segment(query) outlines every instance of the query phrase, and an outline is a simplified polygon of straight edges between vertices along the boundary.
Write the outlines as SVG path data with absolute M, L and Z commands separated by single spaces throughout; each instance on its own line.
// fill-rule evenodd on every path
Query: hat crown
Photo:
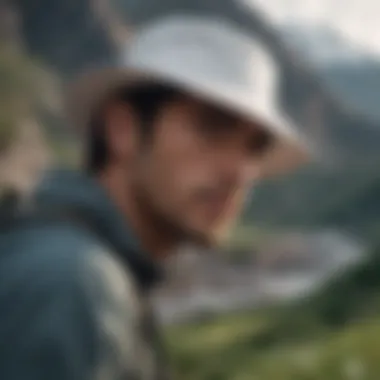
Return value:
M 208 81 L 212 80 L 216 86 L 220 83 L 231 88 L 231 91 L 243 92 L 253 97 L 255 101 L 273 101 L 276 91 L 278 72 L 275 62 L 260 42 L 240 29 L 221 19 L 208 17 L 192 16 L 170 16 L 139 30 L 130 42 L 123 57 L 123 61 L 131 67 L 164 74 L 170 72 L 170 75 L 190 77 L 196 75 L 198 81 L 203 79 Z

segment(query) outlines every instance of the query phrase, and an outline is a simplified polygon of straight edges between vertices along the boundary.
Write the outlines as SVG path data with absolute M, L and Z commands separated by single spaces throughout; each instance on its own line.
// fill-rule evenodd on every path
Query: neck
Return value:
M 150 254 L 156 259 L 165 259 L 174 249 L 176 244 L 172 238 L 171 234 L 163 230 L 155 218 L 141 206 L 137 200 L 131 185 L 123 169 L 114 168 L 105 170 L 97 177 L 102 185 L 107 191 L 111 199 L 124 216 L 126 221 L 136 235 L 141 243 L 143 249 Z

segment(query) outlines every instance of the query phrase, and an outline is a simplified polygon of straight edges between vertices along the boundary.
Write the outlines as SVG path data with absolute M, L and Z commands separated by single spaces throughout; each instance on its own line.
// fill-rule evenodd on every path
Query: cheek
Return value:
M 203 185 L 207 179 L 207 175 L 201 167 L 197 168 L 197 165 L 193 163 L 188 165 L 177 156 L 170 160 L 156 160 L 155 165 L 154 176 L 155 187 L 159 194 L 158 194 L 168 208 L 179 213 L 184 212 L 191 206 L 193 196 L 199 187 Z
M 191 134 L 186 132 L 186 128 L 171 128 L 170 131 L 157 136 L 155 147 L 153 154 L 155 163 L 155 171 L 159 177 L 158 180 L 161 184 L 160 187 L 166 191 L 166 195 L 178 200 L 183 204 L 190 200 L 192 194 L 198 189 L 207 185 L 210 179 L 209 161 L 207 152 L 202 151 L 196 141 L 192 138 Z

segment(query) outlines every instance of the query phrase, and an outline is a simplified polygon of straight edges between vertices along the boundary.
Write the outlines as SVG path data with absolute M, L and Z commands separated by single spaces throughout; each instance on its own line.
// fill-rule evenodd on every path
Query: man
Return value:
M 0 265 L 0 379 L 5 380 L 166 379 L 165 360 L 149 306 L 149 290 L 161 277 L 160 260 L 173 253 L 180 244 L 187 242 L 203 245 L 215 245 L 236 216 L 253 183 L 263 177 L 282 172 L 304 159 L 306 151 L 301 138 L 280 114 L 275 103 L 276 68 L 269 55 L 258 42 L 223 20 L 190 16 L 172 16 L 155 22 L 136 33 L 118 67 L 93 71 L 79 80 L 69 99 L 68 111 L 86 139 L 84 170 L 77 172 L 65 171 L 50 173 L 39 187 L 28 209 L 3 228 L 0 243 L 2 254 Z

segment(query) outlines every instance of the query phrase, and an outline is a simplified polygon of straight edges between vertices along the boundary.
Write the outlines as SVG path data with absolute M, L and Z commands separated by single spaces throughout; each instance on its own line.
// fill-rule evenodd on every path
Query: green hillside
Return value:
M 380 245 L 357 267 L 351 269 L 343 274 L 339 274 L 311 297 L 295 302 L 291 305 L 218 318 L 208 322 L 170 328 L 168 332 L 168 344 L 180 379 L 249 379 L 272 380 L 281 378 L 285 380 L 324 379 L 364 379 L 378 379 L 380 375 L 380 364 L 379 360 L 380 344 L 378 337 L 380 330 Z
M 301 343 L 291 343 L 285 346 L 275 347 L 269 350 L 261 351 L 239 344 L 240 334 L 245 329 L 250 331 L 250 326 L 255 322 L 253 318 L 248 322 L 237 318 L 233 320 L 221 320 L 218 324 L 206 325 L 198 327 L 186 327 L 169 334 L 169 345 L 173 353 L 173 359 L 176 366 L 179 380 L 197 379 L 202 380 L 240 380 L 244 379 L 277 380 L 348 380 L 352 379 L 369 380 L 375 380 L 379 378 L 380 372 L 380 363 L 378 359 L 378 354 L 380 350 L 380 342 L 378 338 L 380 331 L 380 319 L 374 319 L 362 324 L 352 325 L 338 333 L 321 335 L 317 338 L 311 339 Z M 216 339 L 214 335 L 216 331 L 220 338 Z

